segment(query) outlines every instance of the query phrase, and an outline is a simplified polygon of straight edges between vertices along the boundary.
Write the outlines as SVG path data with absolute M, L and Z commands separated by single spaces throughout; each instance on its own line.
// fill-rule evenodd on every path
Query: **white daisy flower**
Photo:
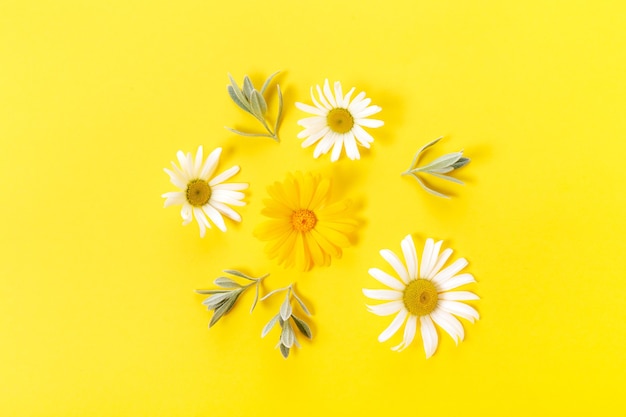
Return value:
M 298 102 L 295 103 L 297 108 L 314 116 L 299 120 L 298 124 L 305 128 L 296 136 L 301 139 L 306 138 L 301 146 L 305 148 L 317 143 L 314 153 L 314 158 L 318 158 L 322 154 L 328 153 L 332 147 L 331 162 L 338 161 L 343 146 L 349 159 L 354 160 L 360 158 L 357 142 L 366 148 L 370 148 L 370 144 L 374 139 L 362 127 L 376 128 L 384 125 L 383 121 L 367 118 L 381 111 L 381 106 L 369 106 L 371 99 L 365 97 L 365 93 L 361 92 L 352 100 L 350 99 L 356 88 L 352 88 L 344 97 L 340 82 L 334 83 L 334 94 L 331 90 L 328 79 L 326 79 L 322 90 L 318 84 L 316 88 L 319 98 L 319 103 L 311 87 L 311 96 L 314 106 Z
M 403 341 L 391 350 L 402 351 L 412 343 L 419 323 L 427 359 L 434 354 L 438 345 L 438 336 L 434 323 L 447 332 L 457 344 L 464 339 L 464 330 L 462 324 L 455 316 L 461 317 L 473 323 L 480 316 L 473 307 L 459 301 L 480 299 L 474 293 L 466 291 L 450 291 L 460 286 L 470 283 L 476 282 L 470 273 L 457 274 L 469 264 L 462 258 L 457 260 L 443 270 L 442 268 L 452 254 L 452 249 L 446 249 L 440 254 L 442 240 L 436 243 L 431 239 L 427 239 L 424 248 L 420 267 L 418 270 L 418 258 L 412 237 L 408 234 L 401 243 L 405 264 L 392 251 L 385 249 L 380 251 L 381 256 L 389 263 L 399 277 L 397 278 L 377 268 L 370 269 L 369 274 L 377 280 L 392 289 L 377 290 L 363 289 L 364 294 L 371 299 L 388 301 L 385 303 L 367 307 L 370 312 L 380 316 L 396 315 L 393 321 L 378 337 L 379 342 L 384 342 L 392 337 L 405 323 Z
M 211 228 L 211 222 L 225 233 L 226 229 L 223 215 L 237 222 L 241 222 L 241 216 L 229 206 L 243 206 L 247 203 L 242 201 L 245 196 L 240 190 L 248 189 L 248 183 L 226 183 L 224 182 L 239 172 L 240 166 L 233 166 L 218 175 L 214 176 L 222 149 L 217 148 L 203 161 L 203 147 L 199 146 L 194 160 L 190 152 L 185 155 L 182 151 L 177 151 L 177 157 L 180 167 L 172 161 L 173 170 L 164 169 L 173 184 L 182 190 L 181 191 L 169 192 L 162 195 L 166 200 L 164 206 L 182 205 L 181 214 L 184 226 L 188 224 L 195 218 L 200 228 L 200 236 L 204 238 L 207 228 Z

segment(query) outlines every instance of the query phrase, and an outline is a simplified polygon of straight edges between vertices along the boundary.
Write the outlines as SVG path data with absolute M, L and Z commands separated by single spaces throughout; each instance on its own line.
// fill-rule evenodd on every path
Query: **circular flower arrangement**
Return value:
M 366 306 L 369 311 L 378 316 L 395 316 L 378 338 L 381 343 L 389 340 L 404 326 L 403 339 L 391 350 L 402 351 L 411 345 L 419 328 L 427 359 L 435 353 L 439 339 L 435 324 L 449 334 L 456 344 L 464 339 L 464 329 L 458 317 L 472 322 L 479 318 L 478 311 L 462 301 L 478 300 L 478 295 L 457 288 L 475 282 L 472 274 L 460 272 L 468 265 L 463 257 L 446 266 L 452 252 L 451 248 L 441 251 L 442 241 L 426 240 L 420 261 L 410 233 L 401 242 L 403 261 L 392 251 L 384 249 L 379 252 L 392 269 L 394 275 L 374 267 L 368 273 L 388 289 L 362 289 L 365 296 L 383 303 Z M 256 227 L 254 235 L 266 243 L 267 256 L 285 267 L 307 271 L 315 267 L 329 267 L 332 259 L 340 258 L 357 226 L 348 201 L 330 199 L 331 179 L 316 173 L 288 173 L 283 182 L 276 182 L 267 188 L 269 198 L 264 199 L 262 214 L 268 218 Z M 304 129 L 298 135 L 304 148 L 315 145 L 314 159 L 331 151 L 331 162 L 338 161 L 343 149 L 350 160 L 360 159 L 359 145 L 369 149 L 374 139 L 364 128 L 382 127 L 383 121 L 368 118 L 382 111 L 362 92 L 353 97 L 356 88 L 351 88 L 344 96 L 341 82 L 335 82 L 332 91 L 327 78 L 322 87 L 310 88 L 313 106 L 296 101 L 296 108 L 314 115 L 297 121 Z M 225 217 L 238 223 L 243 219 L 231 206 L 242 206 L 248 184 L 228 182 L 241 169 L 236 165 L 215 176 L 222 148 L 215 149 L 204 159 L 201 145 L 195 155 L 177 151 L 178 165 L 172 161 L 172 169 L 165 169 L 171 181 L 180 190 L 163 194 L 165 206 L 180 205 L 184 226 L 195 218 L 202 238 L 213 225 L 225 233 Z M 310 316 L 310 312 L 292 284 L 269 292 L 260 301 L 281 293 L 284 298 L 279 310 L 262 329 L 261 336 L 265 337 L 276 325 L 281 329 L 277 347 L 286 359 L 292 348 L 299 347 L 297 334 L 310 339 L 314 336 L 303 315 Z M 254 117 L 266 132 L 244 132 L 229 128 L 234 134 L 272 138 L 277 142 L 283 107 L 282 91 L 277 84 L 278 109 L 276 118 L 271 122 L 266 116 L 268 108 L 264 95 L 275 74 L 272 74 L 258 90 L 246 75 L 240 88 L 230 75 L 229 95 L 237 106 Z M 253 277 L 236 270 L 226 269 L 227 276 L 215 278 L 215 288 L 195 291 L 209 296 L 202 302 L 213 313 L 209 328 L 233 309 L 242 294 L 252 287 L 256 290 L 251 312 L 259 300 L 261 283 L 269 276 Z M 468 164 L 470 160 L 460 152 L 444 155 L 423 166 L 417 166 L 422 153 L 438 142 L 438 138 L 419 149 L 405 175 L 414 177 L 427 192 L 439 197 L 449 197 L 425 185 L 421 175 L 428 174 L 460 184 L 459 180 L 447 174 Z

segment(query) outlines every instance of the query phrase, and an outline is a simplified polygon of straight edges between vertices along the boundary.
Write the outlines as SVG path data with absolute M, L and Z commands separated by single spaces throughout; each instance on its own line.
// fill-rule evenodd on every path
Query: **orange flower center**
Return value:
M 306 209 L 300 209 L 293 212 L 291 218 L 291 222 L 294 230 L 301 232 L 307 232 L 313 229 L 317 223 L 317 219 L 314 212 L 310 210 Z
M 333 131 L 337 133 L 343 134 L 349 132 L 353 128 L 354 124 L 354 119 L 350 112 L 346 109 L 342 108 L 334 108 L 327 114 L 327 124 L 329 128 Z
M 406 308 L 411 314 L 418 316 L 428 315 L 437 307 L 438 301 L 438 294 L 434 285 L 430 280 L 422 279 L 418 279 L 410 282 L 406 287 L 403 294 L 403 301 Z
M 211 188 L 208 183 L 208 182 L 200 179 L 196 179 L 189 182 L 187 187 L 186 194 L 187 201 L 193 206 L 200 207 L 206 204 L 210 199 L 212 192 Z

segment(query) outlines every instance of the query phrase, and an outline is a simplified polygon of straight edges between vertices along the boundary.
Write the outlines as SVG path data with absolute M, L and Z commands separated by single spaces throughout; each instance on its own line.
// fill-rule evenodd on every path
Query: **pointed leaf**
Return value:
M 292 292 L 294 297 L 299 304 L 302 309 L 306 314 L 310 316 L 311 314 L 310 312 L 304 303 L 297 294 L 296 295 L 295 291 Z
M 231 86 L 227 86 L 227 90 L 231 98 L 235 103 L 236 105 L 245 111 L 249 113 L 251 113 L 251 111 L 249 106 L 246 101 L 241 101 L 241 100 L 238 94 L 236 94 L 236 90 Z
M 268 137 L 273 139 L 274 137 L 271 135 L 264 133 L 251 133 L 239 131 L 235 129 L 230 128 L 224 125 L 225 129 L 226 129 L 238 135 L 246 137 Z
M 241 272 L 236 270 L 224 270 L 225 273 L 232 275 L 248 280 L 252 281 L 256 281 L 256 279 L 248 276 Z
M 267 110 L 267 105 L 262 95 L 258 91 L 254 90 L 251 92 L 250 102 L 252 114 L 262 119 L 264 115 Z
M 262 95 L 265 91 L 271 81 L 280 71 L 277 71 L 268 77 L 264 83 L 260 91 Z
M 425 190 L 431 194 L 435 195 L 436 196 L 449 199 L 450 197 L 446 195 L 433 190 L 427 186 L 426 185 L 417 175 L 413 174 L 410 175 L 415 178 L 422 187 Z
M 432 173 L 430 174 L 438 178 L 456 183 L 462 185 L 464 185 L 464 182 L 453 177 L 447 175 L 443 175 L 436 173 Z
M 277 322 L 279 318 L 279 315 L 277 314 L 265 325 L 262 331 L 261 337 L 264 338 L 271 330 L 274 327 Z
M 238 298 L 240 293 L 238 291 L 233 297 L 229 298 L 226 302 L 216 309 L 213 315 L 209 324 L 209 328 L 211 327 L 233 308 Z
M 276 138 L 278 141 L 278 132 L 280 125 L 282 115 L 283 107 L 283 99 L 282 92 L 279 85 L 277 85 L 278 101 L 278 111 L 276 121 L 275 120 L 274 132 L 277 137 Z
M 283 320 L 286 321 L 288 320 L 292 313 L 292 309 L 289 298 L 289 294 L 288 292 L 285 299 L 280 308 L 280 315 Z
M 310 328 L 307 323 L 293 315 L 291 317 L 294 321 L 297 327 L 303 335 L 305 335 L 307 338 L 312 339 L 312 334 Z
M 214 280 L 215 285 L 217 285 L 224 288 L 238 288 L 242 287 L 240 284 L 229 278 L 225 277 L 218 277 L 218 278 Z
M 460 168 L 466 165 L 471 161 L 469 158 L 463 157 L 451 166 L 455 169 L 456 169 Z
M 283 326 L 281 334 L 281 344 L 285 345 L 286 347 L 290 348 L 293 346 L 295 338 L 295 334 L 290 322 L 286 321 Z
M 448 167 L 457 162 L 463 155 L 459 152 L 447 154 L 438 158 L 426 165 L 422 167 L 423 170 L 428 171 Z
M 252 91 L 254 90 L 254 88 L 251 81 L 247 75 L 244 76 L 243 88 L 242 88 L 244 96 L 248 99 L 250 99 Z
M 288 358 L 290 349 L 285 346 L 282 344 L 279 345 L 282 356 L 286 359 Z
M 196 293 L 201 294 L 217 294 L 225 292 L 226 291 L 219 289 L 221 290 L 194 290 Z
M 258 301 L 260 281 L 257 281 L 256 285 L 255 283 L 255 294 L 254 298 L 253 303 L 250 309 L 250 313 L 252 313 Z

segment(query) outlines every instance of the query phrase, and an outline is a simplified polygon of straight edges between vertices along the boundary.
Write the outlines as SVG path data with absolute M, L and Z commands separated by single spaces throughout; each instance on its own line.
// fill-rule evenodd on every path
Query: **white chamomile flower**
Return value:
M 461 317 L 473 323 L 480 316 L 473 307 L 459 301 L 480 299 L 474 293 L 466 291 L 450 291 L 458 287 L 475 281 L 470 273 L 457 274 L 468 265 L 466 259 L 460 258 L 444 269 L 442 269 L 453 252 L 449 248 L 440 253 L 442 241 L 436 243 L 431 239 L 427 239 L 424 248 L 420 267 L 418 270 L 418 259 L 412 236 L 408 235 L 402 240 L 401 245 L 405 261 L 405 265 L 392 250 L 382 249 L 380 254 L 391 266 L 399 277 L 397 278 L 377 268 L 370 269 L 369 274 L 377 280 L 392 289 L 377 290 L 363 289 L 364 294 L 369 298 L 388 302 L 367 307 L 369 311 L 380 316 L 396 315 L 393 321 L 378 337 L 379 342 L 384 342 L 391 338 L 405 323 L 403 341 L 391 350 L 402 351 L 412 343 L 419 323 L 425 351 L 427 359 L 434 354 L 438 345 L 438 336 L 434 323 L 447 332 L 457 344 L 464 339 L 464 330 L 462 324 L 455 316 Z
M 207 229 L 212 227 L 208 219 L 222 231 L 227 231 L 223 215 L 237 222 L 241 222 L 241 216 L 229 206 L 243 206 L 247 203 L 241 200 L 246 196 L 240 191 L 249 188 L 247 183 L 226 183 L 224 182 L 239 172 L 240 166 L 234 166 L 215 176 L 222 148 L 217 148 L 203 161 L 203 147 L 199 146 L 194 160 L 191 153 L 184 154 L 181 150 L 177 152 L 177 157 L 180 167 L 172 161 L 173 170 L 164 169 L 173 184 L 182 191 L 169 192 L 162 195 L 166 200 L 164 206 L 182 205 L 181 214 L 184 226 L 188 224 L 195 218 L 200 228 L 200 236 L 204 237 Z
M 314 153 L 314 158 L 327 153 L 332 149 L 331 159 L 332 163 L 338 160 L 344 146 L 349 159 L 354 160 L 360 158 L 357 142 L 366 148 L 370 148 L 370 144 L 375 139 L 362 127 L 375 128 L 384 125 L 383 121 L 367 118 L 381 111 L 381 106 L 370 106 L 371 99 L 365 97 L 365 93 L 361 92 L 351 100 L 351 98 L 356 88 L 352 88 L 344 97 L 340 82 L 334 82 L 334 93 L 330 87 L 328 79 L 326 79 L 322 90 L 318 84 L 316 88 L 319 98 L 319 103 L 311 87 L 311 96 L 314 106 L 298 102 L 295 103 L 297 108 L 314 116 L 299 120 L 298 124 L 305 128 L 296 136 L 301 139 L 306 138 L 301 146 L 305 148 L 317 143 Z

